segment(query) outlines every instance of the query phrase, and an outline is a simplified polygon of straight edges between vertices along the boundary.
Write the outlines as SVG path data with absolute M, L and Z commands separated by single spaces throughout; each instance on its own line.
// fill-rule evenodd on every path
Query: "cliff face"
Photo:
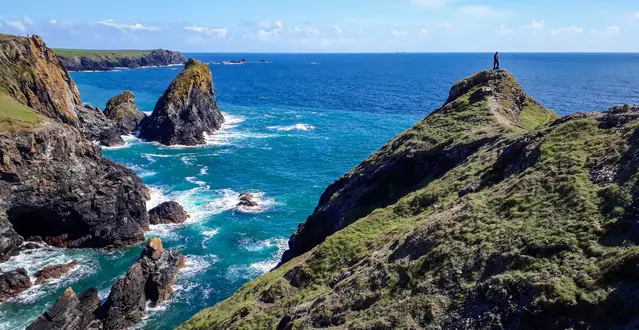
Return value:
M 140 137 L 150 141 L 157 141 L 166 145 L 196 145 L 205 143 L 204 134 L 213 132 L 219 129 L 224 121 L 223 117 L 216 103 L 215 92 L 213 86 L 211 71 L 208 65 L 190 58 L 182 71 L 171 83 L 157 103 L 151 116 L 142 126 Z
M 175 64 L 182 64 L 187 60 L 180 52 L 160 49 L 157 49 L 145 52 L 134 55 L 130 55 L 122 51 L 101 51 L 79 50 L 58 50 L 59 57 L 66 69 L 72 71 L 84 71 L 88 70 L 95 71 L 108 71 L 117 68 L 135 68 L 153 66 L 163 66 Z
M 5 94 L 22 104 L 31 107 L 39 113 L 54 120 L 74 126 L 78 126 L 78 119 L 74 107 L 81 105 L 79 93 L 76 86 L 54 52 L 46 46 L 42 39 L 38 36 L 27 38 L 0 34 L 0 94 Z
M 115 96 L 108 101 L 104 113 L 106 117 L 113 121 L 121 134 L 129 134 L 137 129 L 142 121 L 146 116 L 137 107 L 134 94 L 130 91 L 126 91 L 116 96 Z
M 637 223 L 639 146 L 639 108 L 630 106 L 617 107 L 602 113 L 578 113 L 560 119 L 525 96 L 512 77 L 503 71 L 483 72 L 455 85 L 445 105 L 393 140 L 328 189 L 310 221 L 301 226 L 293 240 L 291 256 L 298 255 L 276 269 L 244 286 L 228 299 L 194 316 L 181 329 L 275 328 L 282 329 L 346 328 L 351 329 L 540 329 L 635 327 L 639 311 L 638 294 L 639 227 Z M 322 239 L 314 239 L 304 232 L 312 228 Z M 303 237 L 312 243 L 296 241 Z

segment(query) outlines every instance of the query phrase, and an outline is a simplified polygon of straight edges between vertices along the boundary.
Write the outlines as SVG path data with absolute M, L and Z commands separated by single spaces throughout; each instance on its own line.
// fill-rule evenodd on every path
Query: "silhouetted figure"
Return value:
M 500 52 L 496 52 L 494 55 L 494 64 L 493 69 L 496 70 L 494 69 L 498 69 L 500 68 L 499 53 Z

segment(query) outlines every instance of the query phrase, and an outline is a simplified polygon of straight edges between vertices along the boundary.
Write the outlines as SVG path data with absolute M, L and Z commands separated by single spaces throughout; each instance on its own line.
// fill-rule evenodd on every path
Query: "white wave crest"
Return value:
M 301 131 L 305 131 L 314 130 L 316 127 L 312 125 L 308 124 L 300 123 L 298 123 L 293 125 L 287 126 L 269 126 L 266 128 L 279 131 L 292 131 L 296 130 Z

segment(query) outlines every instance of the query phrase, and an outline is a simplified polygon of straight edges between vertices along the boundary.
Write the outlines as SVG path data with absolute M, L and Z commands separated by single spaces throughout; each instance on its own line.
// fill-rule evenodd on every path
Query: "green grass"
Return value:
M 44 122 L 44 118 L 36 113 L 34 110 L 15 101 L 5 94 L 0 93 L 0 134 L 9 133 L 22 130 L 35 128 Z
M 16 39 L 22 38 L 26 38 L 22 36 L 18 36 L 9 34 L 4 34 L 0 33 L 0 41 Z
M 151 50 L 98 50 L 76 49 L 53 49 L 59 56 L 66 57 L 85 57 L 93 59 L 104 59 L 127 58 L 133 58 L 142 57 L 151 54 Z

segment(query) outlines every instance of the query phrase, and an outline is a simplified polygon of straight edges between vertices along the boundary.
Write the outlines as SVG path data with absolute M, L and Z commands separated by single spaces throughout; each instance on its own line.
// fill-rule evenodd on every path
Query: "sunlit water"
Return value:
M 251 62 L 245 65 L 212 65 L 218 100 L 227 121 L 221 131 L 207 137 L 207 145 L 199 147 L 166 147 L 127 136 L 125 147 L 103 149 L 104 155 L 134 170 L 152 190 L 151 207 L 168 200 L 179 201 L 192 215 L 184 225 L 152 226 L 146 237 L 161 237 L 166 248 L 177 249 L 187 256 L 187 267 L 180 272 L 172 299 L 150 311 L 138 328 L 171 328 L 183 322 L 198 311 L 224 299 L 249 280 L 271 269 L 285 250 L 287 238 L 312 211 L 324 188 L 390 139 L 442 104 L 453 82 L 493 64 L 491 54 L 291 55 L 189 54 L 207 62 L 245 58 Z M 582 111 L 600 111 L 619 103 L 639 103 L 639 58 L 629 54 L 609 55 L 541 54 L 502 54 L 503 66 L 512 71 L 531 95 L 560 114 Z M 139 247 L 109 253 L 93 250 L 38 249 L 1 264 L 2 270 L 25 266 L 31 275 L 46 265 L 78 260 L 80 265 L 67 276 L 51 284 L 36 286 L 0 306 L 0 329 L 14 329 L 24 327 L 39 315 L 69 286 L 78 292 L 91 287 L 97 287 L 102 298 L 106 297 L 115 278 L 124 274 L 141 252 Z M 176 66 L 109 72 L 72 72 L 84 101 L 103 108 L 109 98 L 127 89 L 135 93 L 139 107 L 146 112 L 152 111 L 155 102 L 181 68 Z M 236 208 L 240 192 L 253 192 L 258 198 L 259 208 Z M 266 64 L 256 63 L 261 59 L 268 60 Z

